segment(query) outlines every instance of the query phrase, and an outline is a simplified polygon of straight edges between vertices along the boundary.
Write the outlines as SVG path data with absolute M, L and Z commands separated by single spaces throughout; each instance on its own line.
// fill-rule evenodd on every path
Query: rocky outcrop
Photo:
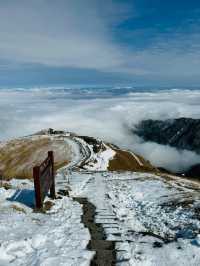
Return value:
M 169 145 L 178 149 L 184 149 L 193 151 L 200 154 L 200 119 L 184 118 L 180 118 L 176 119 L 173 119 L 161 121 L 162 120 L 144 120 L 139 123 L 133 130 L 134 134 L 136 134 L 142 138 L 146 141 L 152 141 L 160 144 Z M 183 174 L 189 177 L 196 177 L 200 178 L 200 163 L 192 166 Z
M 133 130 L 134 133 L 141 137 L 146 141 L 151 141 L 156 142 L 160 144 L 169 145 L 175 147 L 179 149 L 185 149 L 189 150 L 194 151 L 200 155 L 200 119 L 184 118 L 179 118 L 177 119 L 173 119 L 161 121 L 162 120 L 144 120 L 139 123 Z
M 185 175 L 185 176 L 189 177 L 200 178 L 200 164 L 197 164 L 191 167 L 184 173 Z

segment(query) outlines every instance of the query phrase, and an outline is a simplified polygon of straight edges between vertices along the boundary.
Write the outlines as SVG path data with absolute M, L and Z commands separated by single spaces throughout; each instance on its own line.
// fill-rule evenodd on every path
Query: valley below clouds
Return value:
M 178 89 L 140 89 L 128 87 L 124 88 L 117 87 L 101 88 L 73 87 L 61 86 L 59 87 L 43 87 L 8 89 L 4 88 L 0 89 L 0 141 L 30 134 L 45 128 L 62 129 L 84 135 L 94 136 L 118 145 L 123 148 L 127 148 L 134 151 L 143 156 L 156 166 L 165 168 L 175 172 L 179 172 L 184 171 L 192 165 L 199 163 L 200 156 L 191 151 L 185 150 L 177 150 L 176 148 L 151 142 L 146 142 L 137 136 L 133 134 L 134 126 L 144 119 L 156 119 L 163 120 L 184 117 L 200 119 L 200 110 L 199 106 L 200 98 L 200 90 Z

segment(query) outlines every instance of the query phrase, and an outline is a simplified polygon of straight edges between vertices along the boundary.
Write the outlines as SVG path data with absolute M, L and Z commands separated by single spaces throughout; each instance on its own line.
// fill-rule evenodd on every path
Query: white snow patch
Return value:
M 92 171 L 104 171 L 108 170 L 109 165 L 109 161 L 113 159 L 116 153 L 115 151 L 106 145 L 104 143 L 104 146 L 105 150 L 97 153 L 92 152 L 92 155 L 90 161 L 84 166 L 84 170 L 85 169 Z
M 90 235 L 88 230 L 81 222 L 82 209 L 80 204 L 76 203 L 70 198 L 65 197 L 54 201 L 55 205 L 46 214 L 33 212 L 32 209 L 26 206 L 26 199 L 23 203 L 18 201 L 17 189 L 13 189 L 5 190 L 4 188 L 0 188 L 0 265 L 4 266 L 9 265 L 18 266 L 27 265 L 65 265 L 69 266 L 80 265 L 89 265 L 94 253 L 85 249 L 90 239 Z M 13 180 L 12 183 L 19 188 L 20 180 Z M 31 192 L 30 187 L 30 181 L 27 181 L 28 187 L 27 191 Z M 24 179 L 21 184 L 21 188 L 25 186 Z M 15 205 L 22 210 L 15 208 Z M 17 196 L 13 197 L 14 193 Z
M 191 182 L 189 187 L 189 181 L 179 178 L 166 178 L 157 176 L 153 174 L 128 172 L 120 173 L 114 172 L 94 173 L 71 173 L 69 180 L 70 186 L 72 190 L 71 194 L 73 195 L 74 191 L 80 196 L 85 197 L 96 206 L 96 222 L 102 224 L 107 235 L 107 239 L 117 241 L 117 257 L 118 261 L 117 265 L 156 266 L 174 266 L 172 265 L 195 266 L 200 265 L 200 239 L 199 235 L 200 227 L 200 223 L 196 211 L 200 205 L 200 186 Z M 89 177 L 88 182 L 83 181 Z M 187 204 L 188 200 L 192 202 Z

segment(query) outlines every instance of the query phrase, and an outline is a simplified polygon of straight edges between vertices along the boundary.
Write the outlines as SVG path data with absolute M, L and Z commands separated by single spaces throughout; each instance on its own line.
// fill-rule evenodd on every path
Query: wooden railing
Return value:
M 44 160 L 40 166 L 35 166 L 33 169 L 34 186 L 35 190 L 35 198 L 36 208 L 39 209 L 43 208 L 43 202 L 50 189 L 50 197 L 54 199 L 55 197 L 55 186 L 54 167 L 54 156 L 53 151 L 49 151 L 48 153 L 48 157 Z

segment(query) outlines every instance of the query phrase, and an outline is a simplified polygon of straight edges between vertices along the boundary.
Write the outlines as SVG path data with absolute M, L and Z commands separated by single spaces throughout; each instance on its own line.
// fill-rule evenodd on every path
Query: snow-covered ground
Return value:
M 200 201 L 200 188 L 198 184 L 186 181 L 176 177 L 160 177 L 152 174 L 144 173 L 130 173 L 132 172 L 120 173 L 107 172 L 103 173 L 84 173 L 86 174 L 71 173 L 69 180 L 73 195 L 87 197 L 97 208 L 96 222 L 103 224 L 108 239 L 116 241 L 118 265 L 146 265 L 150 266 L 161 265 L 165 266 L 180 265 L 200 265 L 200 223 L 199 219 Z
M 84 165 L 82 165 L 83 169 L 89 170 L 92 171 L 105 171 L 108 169 L 109 165 L 109 161 L 113 159 L 116 153 L 114 150 L 104 143 L 102 141 L 101 146 L 99 152 L 94 152 L 93 147 L 93 145 L 90 145 L 87 143 L 82 139 L 78 137 L 75 137 L 74 139 L 79 145 L 79 147 L 82 147 L 82 154 L 86 156 L 84 156 L 85 158 L 80 162 L 84 161 Z
M 54 201 L 53 207 L 45 213 L 33 212 L 34 204 L 34 194 L 33 181 L 20 179 L 13 179 L 7 183 L 12 188 L 6 189 L 0 186 L 0 266 L 13 265 L 40 265 L 44 266 L 51 265 L 65 265 L 69 266 L 82 265 L 89 265 L 94 253 L 86 248 L 90 239 L 90 235 L 88 230 L 81 221 L 82 210 L 81 205 L 69 197 L 63 197 Z M 72 160 L 67 167 L 68 171 L 85 161 L 89 163 L 88 168 L 95 170 L 105 170 L 108 165 L 109 158 L 113 156 L 109 148 L 102 153 L 96 154 L 92 151 L 91 147 L 80 139 L 76 138 L 76 141 L 70 137 L 65 139 L 71 151 Z M 68 184 L 65 179 L 65 184 L 59 184 L 59 178 L 55 178 L 57 182 L 56 186 L 57 190 L 62 189 Z M 59 172 L 58 177 L 62 176 L 62 180 L 66 178 L 65 168 Z M 85 152 L 90 149 L 90 153 Z M 46 201 L 50 201 L 47 197 Z
M 0 266 L 13 265 L 13 266 L 24 265 L 40 265 L 44 266 L 51 265 L 67 265 L 71 266 L 78 265 L 88 265 L 93 255 L 92 251 L 87 251 L 86 247 L 90 238 L 89 231 L 81 222 L 82 209 L 80 205 L 72 200 L 71 198 L 65 197 L 55 200 L 54 205 L 50 210 L 45 213 L 41 213 L 33 212 L 32 208 L 33 200 L 33 183 L 26 180 L 12 180 L 12 189 L 6 190 L 4 188 L 0 188 Z
M 193 266 L 200 266 L 200 183 L 168 175 L 162 176 L 147 173 L 125 172 L 106 172 L 110 160 L 114 157 L 115 153 L 111 148 L 103 144 L 103 149 L 94 154 L 92 146 L 87 144 L 84 140 L 77 137 L 66 137 L 65 141 L 70 145 L 73 159 L 69 165 L 59 170 L 56 177 L 56 184 L 57 190 L 71 188 L 70 197 L 62 197 L 54 201 L 54 206 L 45 213 L 33 212 L 34 197 L 32 181 L 24 180 L 13 180 L 9 182 L 11 189 L 0 188 L 0 266 L 13 265 L 44 265 L 67 265 L 89 265 L 94 253 L 86 249 L 90 238 L 89 231 L 81 222 L 82 209 L 80 204 L 74 201 L 73 197 L 85 197 L 96 206 L 95 221 L 103 226 L 108 240 L 116 241 L 117 260 L 116 264 L 122 266 L 172 266 L 176 265 Z

